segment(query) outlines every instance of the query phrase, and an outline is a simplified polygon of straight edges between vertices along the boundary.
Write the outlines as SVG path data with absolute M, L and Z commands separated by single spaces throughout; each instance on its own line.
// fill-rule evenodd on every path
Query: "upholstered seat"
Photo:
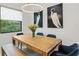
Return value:
M 59 50 L 57 51 L 55 51 L 50 55 L 55 56 L 77 56 L 79 53 L 79 48 L 78 44 L 75 43 L 69 46 L 63 45 L 61 45 L 59 46 Z

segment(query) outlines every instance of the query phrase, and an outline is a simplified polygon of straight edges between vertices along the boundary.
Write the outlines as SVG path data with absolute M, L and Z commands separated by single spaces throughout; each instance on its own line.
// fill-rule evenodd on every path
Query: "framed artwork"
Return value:
M 47 8 L 47 14 L 48 26 L 47 24 L 48 28 L 63 28 L 63 4 L 62 3 L 54 6 L 52 6 Z
M 17 10 L 6 7 L 1 6 L 0 9 L 1 9 L 0 12 L 1 13 L 0 18 L 0 33 L 4 33 L 17 32 L 22 31 L 22 12 Z
M 43 11 L 39 11 L 41 12 L 35 12 L 34 15 L 34 24 L 36 24 L 40 27 L 43 27 Z

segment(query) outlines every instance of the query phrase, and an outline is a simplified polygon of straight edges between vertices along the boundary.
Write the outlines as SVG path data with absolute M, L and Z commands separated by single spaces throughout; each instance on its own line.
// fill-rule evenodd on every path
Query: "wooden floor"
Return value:
M 17 48 L 16 49 L 16 56 L 27 56 L 27 54 L 21 50 Z

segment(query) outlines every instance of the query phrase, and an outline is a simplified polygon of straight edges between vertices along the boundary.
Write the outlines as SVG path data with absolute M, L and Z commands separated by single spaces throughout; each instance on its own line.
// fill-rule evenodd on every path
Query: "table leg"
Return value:
M 22 44 L 21 42 L 20 48 L 22 49 Z

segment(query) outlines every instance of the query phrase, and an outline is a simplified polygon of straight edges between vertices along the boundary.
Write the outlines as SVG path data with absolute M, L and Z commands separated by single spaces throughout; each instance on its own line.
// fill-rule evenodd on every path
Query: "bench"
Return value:
M 8 44 L 4 45 L 1 47 L 2 51 L 2 56 L 6 56 L 4 55 L 9 56 L 27 56 L 27 54 L 23 51 L 18 48 L 15 47 L 11 44 Z

